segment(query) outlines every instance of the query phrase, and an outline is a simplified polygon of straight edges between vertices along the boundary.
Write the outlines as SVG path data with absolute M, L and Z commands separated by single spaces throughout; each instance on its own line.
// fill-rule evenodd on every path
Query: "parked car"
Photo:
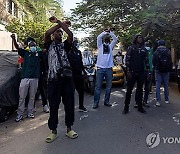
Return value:
M 125 74 L 122 67 L 119 65 L 117 65 L 113 67 L 113 78 L 112 83 L 115 84 L 124 85 L 125 79 Z
M 125 74 L 122 67 L 119 65 L 115 65 L 113 68 L 113 75 L 112 84 L 120 85 L 123 86 L 125 82 Z M 104 81 L 103 83 L 105 83 L 105 78 Z
M 10 113 L 16 109 L 17 109 L 19 97 L 19 91 L 20 77 L 20 73 L 18 72 L 17 63 L 18 57 L 19 57 L 17 53 L 15 52 L 0 51 L 0 122 L 2 122 L 6 121 L 9 117 Z

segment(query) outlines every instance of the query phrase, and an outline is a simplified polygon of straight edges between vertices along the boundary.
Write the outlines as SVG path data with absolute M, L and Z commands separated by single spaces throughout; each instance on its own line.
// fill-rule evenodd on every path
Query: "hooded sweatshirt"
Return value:
M 127 67 L 128 69 L 129 67 L 130 72 L 143 72 L 145 71 L 144 64 L 145 64 L 147 70 L 149 70 L 149 66 L 148 53 L 144 46 L 144 41 L 140 47 L 138 47 L 136 41 L 138 36 L 142 36 L 140 35 L 136 35 L 135 37 L 132 45 L 128 47 L 128 50 L 126 56 L 125 63 Z

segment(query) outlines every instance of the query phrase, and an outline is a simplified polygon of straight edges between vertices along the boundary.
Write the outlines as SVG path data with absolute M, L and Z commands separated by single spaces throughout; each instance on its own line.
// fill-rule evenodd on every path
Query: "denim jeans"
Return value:
M 168 86 L 169 82 L 169 73 L 167 72 L 168 73 L 163 73 L 156 71 L 155 73 L 156 87 L 156 100 L 160 102 L 161 100 L 160 89 L 162 82 L 164 86 L 164 91 L 165 101 L 169 101 L 169 90 Z
M 99 103 L 100 97 L 102 86 L 103 79 L 105 78 L 106 84 L 106 90 L 105 95 L 104 104 L 109 104 L 110 95 L 112 86 L 112 82 L 113 74 L 112 68 L 101 68 L 97 70 L 96 81 L 95 89 L 94 98 L 94 104 L 98 105 Z

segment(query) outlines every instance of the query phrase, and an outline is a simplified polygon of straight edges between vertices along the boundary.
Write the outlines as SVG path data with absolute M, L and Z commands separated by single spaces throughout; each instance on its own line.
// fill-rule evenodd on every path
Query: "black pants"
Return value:
M 41 96 L 42 100 L 42 104 L 43 106 L 47 105 L 47 97 L 46 88 L 47 88 L 45 84 L 44 78 L 42 77 L 41 76 L 38 82 L 38 86 L 39 92 Z
M 144 72 L 140 72 L 136 73 L 132 73 L 132 77 L 131 78 L 127 80 L 127 90 L 125 100 L 125 106 L 129 106 L 131 98 L 132 91 L 136 82 L 137 82 L 136 97 L 136 103 L 137 103 L 139 108 L 143 107 L 142 106 L 143 88 L 142 90 L 143 86 L 144 80 Z
M 65 123 L 67 127 L 69 127 L 73 125 L 74 119 L 74 86 L 72 78 L 60 78 L 59 80 L 55 81 L 48 81 L 48 97 L 50 109 L 50 116 L 48 121 L 48 125 L 50 130 L 54 130 L 57 128 L 58 120 L 58 111 L 60 102 L 62 101 L 64 105 L 65 115 Z
M 75 89 L 77 90 L 79 97 L 79 108 L 82 108 L 84 103 L 84 80 L 82 74 L 81 76 L 77 76 L 73 77 L 74 85 L 75 85 Z

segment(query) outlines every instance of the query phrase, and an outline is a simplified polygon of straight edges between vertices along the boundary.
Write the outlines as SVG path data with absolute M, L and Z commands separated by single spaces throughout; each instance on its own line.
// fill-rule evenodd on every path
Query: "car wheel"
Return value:
M 0 108 L 0 122 L 3 122 L 8 120 L 10 113 L 8 109 L 4 108 Z

